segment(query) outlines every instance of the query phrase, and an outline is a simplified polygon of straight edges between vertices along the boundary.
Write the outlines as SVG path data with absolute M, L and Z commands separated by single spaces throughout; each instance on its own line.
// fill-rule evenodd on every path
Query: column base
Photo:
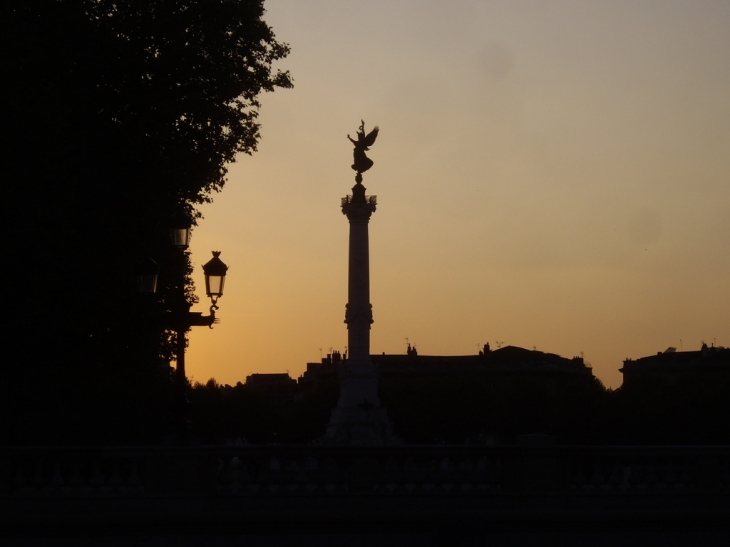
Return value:
M 392 425 L 388 419 L 386 408 L 363 405 L 359 407 L 336 408 L 332 410 L 331 418 L 324 437 L 320 440 L 320 444 L 343 445 L 374 445 L 403 444 L 392 432 Z

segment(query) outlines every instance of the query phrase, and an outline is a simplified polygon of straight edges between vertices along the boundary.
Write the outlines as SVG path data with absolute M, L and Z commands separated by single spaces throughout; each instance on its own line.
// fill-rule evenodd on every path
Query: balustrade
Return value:
M 359 447 L 247 445 L 241 446 L 206 446 L 171 449 L 159 447 L 55 448 L 8 448 L 0 450 L 1 478 L 0 495 L 7 497 L 162 496 L 193 492 L 209 496 L 273 496 L 344 495 L 367 492 L 379 495 L 430 496 L 486 495 L 495 496 L 524 492 L 550 492 L 563 495 L 660 494 L 702 491 L 721 491 L 730 494 L 730 447 L 559 447 L 416 446 Z
M 419 537 L 424 546 L 459 531 L 476 538 L 471 544 L 521 544 L 543 533 L 563 544 L 601 544 L 644 545 L 639 539 L 650 533 L 665 539 L 664 544 L 727 545 L 730 537 L 730 447 L 607 447 L 446 445 L 430 446 L 320 446 L 247 445 L 239 446 L 67 448 L 8 447 L 0 451 L 0 538 L 20 538 L 20 545 L 50 544 L 59 537 L 74 539 L 67 544 L 97 544 L 100 538 L 156 544 L 163 537 L 171 543 L 189 535 L 200 539 L 200 544 L 225 546 L 244 543 L 255 545 L 289 545 L 295 536 L 307 544 L 351 544 L 354 537 L 370 537 L 370 544 L 399 543 L 404 536 Z

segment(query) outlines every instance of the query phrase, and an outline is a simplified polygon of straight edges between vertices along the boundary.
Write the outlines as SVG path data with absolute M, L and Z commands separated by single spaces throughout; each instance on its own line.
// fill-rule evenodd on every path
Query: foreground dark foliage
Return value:
M 169 386 L 166 363 L 171 353 L 170 338 L 158 318 L 182 298 L 193 301 L 188 256 L 169 250 L 164 222 L 174 212 L 182 209 L 195 216 L 195 208 L 224 186 L 226 166 L 238 153 L 255 151 L 260 132 L 256 122 L 259 93 L 291 85 L 289 74 L 272 71 L 272 63 L 289 52 L 262 20 L 261 0 L 124 0 L 10 0 L 2 6 L 3 83 L 0 98 L 3 109 L 3 188 L 5 192 L 4 232 L 11 269 L 21 286 L 10 288 L 8 306 L 13 316 L 7 338 L 10 342 L 2 386 L 3 441 L 21 443 L 71 443 L 142 442 L 158 438 Z M 143 255 L 153 256 L 161 265 L 161 295 L 145 301 L 135 294 L 134 267 Z

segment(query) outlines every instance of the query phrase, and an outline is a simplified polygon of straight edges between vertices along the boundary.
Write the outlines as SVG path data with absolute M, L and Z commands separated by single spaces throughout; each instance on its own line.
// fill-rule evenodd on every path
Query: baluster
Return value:
M 84 484 L 84 480 L 81 471 L 81 464 L 77 464 L 73 466 L 73 473 L 71 477 L 68 482 L 71 489 L 71 491 L 78 490 Z
M 439 466 L 439 470 L 442 472 L 449 472 L 453 470 L 453 467 L 448 457 L 444 457 L 440 462 Z
M 224 492 L 230 494 L 234 494 L 238 492 L 240 488 L 239 476 L 240 474 L 239 468 L 241 462 L 237 456 L 233 455 L 228 460 L 225 467 L 224 472 L 225 481 Z
M 216 491 L 220 493 L 224 490 L 228 482 L 227 470 L 223 456 L 219 455 L 215 458 L 216 485 Z
M 300 485 L 307 482 L 308 478 L 302 466 L 298 460 L 288 460 L 285 465 L 285 469 L 287 474 L 286 479 L 288 481 L 287 488 L 292 493 L 298 489 L 299 489 Z
M 319 464 L 316 458 L 309 456 L 305 461 L 302 471 L 306 473 L 306 482 L 305 487 L 307 491 L 311 493 L 317 490 L 319 481 Z
M 386 483 L 385 488 L 391 493 L 397 490 L 401 493 L 403 488 L 410 493 L 417 488 L 417 484 L 412 479 L 412 474 L 404 472 L 404 466 L 405 462 L 401 463 L 395 457 L 391 456 L 382 464 L 382 475 Z
M 293 473 L 297 472 L 300 468 L 298 461 L 294 460 L 287 460 L 285 463 L 284 468 L 286 472 Z
M 336 473 L 339 467 L 337 462 L 334 458 L 330 456 L 325 459 L 323 465 L 323 471 L 330 473 Z
M 239 455 L 240 456 L 236 456 L 236 466 L 237 472 L 236 479 L 238 483 L 242 488 L 246 485 L 250 485 L 254 480 L 254 478 L 250 472 L 251 470 L 251 461 Z
M 233 494 L 237 493 L 241 488 L 241 482 L 240 480 L 242 463 L 238 456 L 235 455 L 230 459 L 229 464 L 231 472 L 231 476 L 232 480 L 229 486 L 229 492 Z
M 492 461 L 493 477 L 493 487 L 498 490 L 502 489 L 504 478 L 504 471 L 503 456 Z
M 38 462 L 36 470 L 36 474 L 34 477 L 34 482 L 38 491 L 46 496 L 52 496 L 58 494 L 58 489 L 53 484 L 53 475 L 48 479 L 43 472 L 44 470 L 44 466 L 42 462 Z M 53 463 L 55 473 L 55 463 Z
M 93 464 L 93 468 L 92 475 L 89 481 L 89 485 L 95 488 L 99 488 L 103 486 L 104 482 L 104 478 L 101 473 L 99 464 L 96 460 Z
M 685 466 L 682 470 L 679 476 L 678 482 L 679 488 L 683 488 L 690 489 L 694 486 L 694 476 L 690 469 Z
M 402 469 L 408 473 L 414 473 L 417 469 L 417 467 L 412 457 L 409 456 L 404 460 Z
M 486 457 L 484 456 L 482 457 L 481 457 L 477 463 L 477 470 L 478 472 L 483 474 L 486 470 L 488 465 L 488 461 Z
M 724 490 L 730 488 L 730 461 L 726 460 L 723 465 L 721 469 L 720 475 L 721 479 L 721 486 Z
M 406 457 L 400 461 L 393 458 L 389 465 L 390 465 L 391 475 L 394 483 L 403 485 L 410 492 L 416 491 L 422 481 L 419 480 L 415 465 L 411 457 Z
M 458 472 L 461 490 L 465 492 L 471 489 L 475 482 L 472 474 L 474 467 L 471 459 L 467 457 L 463 457 L 460 461 L 458 467 Z
M 603 486 L 604 490 L 611 490 L 619 487 L 623 480 L 623 472 L 621 468 L 617 465 L 615 461 L 610 461 L 612 462 L 605 464 L 609 466 L 606 473 L 607 479 Z
M 664 484 L 669 488 L 678 488 L 678 479 L 673 466 L 670 464 L 668 464 L 663 479 Z
M 296 473 L 289 485 L 289 490 L 292 492 L 311 482 L 308 474 L 303 467 Z
M 279 474 L 281 470 L 281 463 L 279 459 L 273 456 L 268 460 L 267 467 L 267 471 L 270 471 L 266 474 L 267 480 L 267 487 L 269 491 L 273 493 L 277 491 L 279 487 L 278 483 L 281 479 L 281 476 Z M 272 473 L 276 474 L 276 481 L 272 481 Z
M 391 454 L 384 462 L 381 467 L 381 473 L 382 481 L 387 484 L 393 483 L 393 485 L 402 480 L 402 473 L 399 473 L 399 465 L 397 460 Z
M 665 490 L 667 486 L 665 480 L 667 466 L 662 459 L 661 461 L 656 461 L 652 469 L 652 471 L 656 479 L 655 483 L 652 485 L 655 490 L 661 491 Z
M 140 476 L 139 476 L 137 463 L 132 461 L 131 466 L 131 470 L 127 482 L 128 490 L 132 492 L 143 493 L 142 481 Z
M 635 483 L 632 476 L 633 475 L 631 466 L 623 466 L 621 467 L 623 475 L 621 483 L 620 488 L 624 490 L 631 489 Z
M 126 493 L 126 488 L 124 488 L 124 483 L 119 471 L 119 461 L 116 459 L 114 459 L 112 465 L 112 469 L 111 473 L 107 482 L 107 489 L 108 493 Z
M 418 463 L 411 459 L 413 466 L 413 475 L 422 481 L 422 489 L 426 492 L 431 492 L 434 488 L 437 481 L 436 470 L 437 466 L 435 460 L 425 460 Z
M 454 467 L 452 461 L 447 457 L 443 457 L 440 461 L 436 467 L 435 465 L 435 473 L 442 489 L 448 493 L 453 488 L 453 473 Z
M 479 490 L 485 491 L 491 488 L 494 484 L 495 480 L 494 465 L 486 457 L 482 457 L 477 464 L 477 470 L 480 476 L 479 483 Z
M 23 495 L 30 494 L 33 489 L 29 482 L 25 477 L 23 471 L 22 465 L 19 461 L 16 466 L 16 471 L 14 481 L 14 488 L 17 493 Z
M 59 489 L 66 484 L 61 473 L 60 466 L 61 468 L 60 462 L 54 462 L 54 470 L 53 475 L 50 482 L 52 486 Z
M 471 473 L 473 470 L 473 463 L 470 458 L 465 457 L 460 461 L 459 466 L 459 470 L 464 473 Z
M 602 488 L 605 484 L 605 479 L 603 474 L 601 470 L 602 462 L 596 461 L 594 465 L 594 469 L 589 480 L 590 484 L 592 488 Z
M 32 481 L 33 486 L 38 490 L 41 490 L 45 483 L 46 482 L 42 472 L 42 462 L 37 460 L 34 463 L 34 475 Z
M 319 470 L 318 462 L 317 461 L 314 457 L 310 456 L 309 456 L 306 461 L 304 467 L 305 471 L 315 472 Z
M 644 484 L 646 489 L 658 489 L 659 485 L 659 478 L 657 474 L 657 464 L 655 460 L 651 460 L 649 464 L 649 468 L 643 479 Z
M 584 462 L 581 460 L 574 460 L 573 465 L 575 470 L 572 474 L 571 485 L 571 489 L 582 489 L 585 487 L 587 480 L 584 474 L 583 470 Z
M 64 494 L 68 494 L 69 489 L 66 485 L 66 482 L 63 477 L 61 469 L 61 462 L 56 461 L 53 466 L 53 474 L 50 480 L 49 485 L 46 490 L 50 494 L 59 496 Z
M 322 466 L 322 470 L 321 479 L 324 484 L 323 485 L 326 491 L 331 493 L 335 491 L 337 487 L 336 483 L 338 480 L 339 467 L 337 462 L 333 457 L 329 456 L 324 459 Z

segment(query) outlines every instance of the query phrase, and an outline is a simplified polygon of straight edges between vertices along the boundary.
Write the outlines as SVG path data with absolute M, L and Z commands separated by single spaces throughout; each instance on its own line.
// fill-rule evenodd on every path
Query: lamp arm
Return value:
M 212 329 L 214 324 L 218 323 L 219 319 L 215 317 L 215 309 L 211 306 L 211 313 L 207 316 L 203 316 L 201 312 L 188 312 L 184 320 L 187 327 L 188 328 L 196 326 L 207 326 Z
M 218 321 L 220 320 L 215 317 L 215 310 L 218 310 L 219 308 L 216 303 L 217 299 L 211 304 L 210 309 L 210 316 L 207 317 L 209 317 L 211 321 L 209 325 L 208 325 L 211 330 L 213 328 L 213 324 L 220 322 Z
M 219 319 L 215 317 L 215 311 L 220 308 L 214 302 L 210 307 L 210 315 L 203 316 L 201 312 L 192 312 L 188 311 L 180 312 L 165 312 L 163 322 L 165 328 L 178 331 L 182 330 L 186 331 L 195 326 L 207 326 L 212 329 L 214 324 L 219 323 Z

